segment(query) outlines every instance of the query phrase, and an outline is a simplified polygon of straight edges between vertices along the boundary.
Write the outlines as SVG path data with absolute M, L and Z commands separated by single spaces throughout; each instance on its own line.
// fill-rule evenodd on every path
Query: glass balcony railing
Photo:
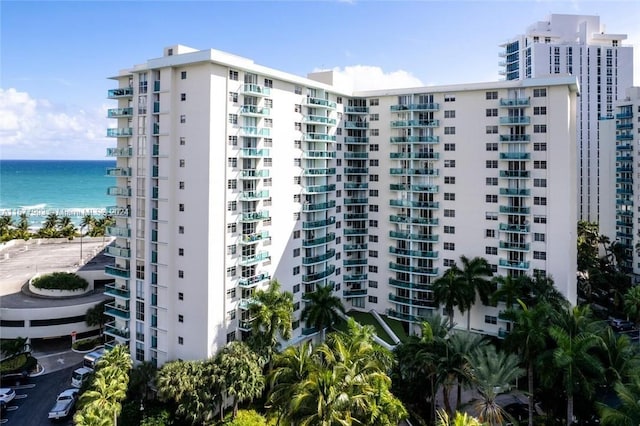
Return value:
M 111 236 L 127 238 L 131 236 L 131 232 L 130 228 L 126 227 L 108 226 L 107 228 L 106 226 L 106 231 L 107 235 Z
M 437 193 L 439 189 L 439 185 L 421 185 L 399 184 L 390 184 L 390 190 L 395 191 L 421 192 L 422 193 Z
M 366 144 L 370 141 L 368 137 L 363 137 L 345 136 L 344 138 L 344 142 L 348 144 Z
M 130 339 L 130 332 L 128 327 L 126 326 L 117 327 L 115 321 L 113 321 L 105 324 L 104 330 L 105 334 L 112 336 L 126 339 Z
M 131 196 L 131 188 L 125 187 L 119 187 L 115 186 L 113 187 L 108 187 L 107 190 L 107 195 L 114 196 L 122 196 L 127 197 Z
M 362 297 L 367 295 L 368 291 L 366 288 L 364 289 L 347 289 L 343 290 L 343 297 L 347 298 L 358 297 Z
M 507 178 L 529 178 L 530 176 L 530 172 L 525 170 L 501 170 L 499 173 L 500 177 Z
M 427 291 L 431 290 L 431 286 L 427 284 L 428 285 L 422 285 L 396 279 L 390 277 L 388 281 L 391 286 L 409 289 L 413 289 Z
M 527 233 L 531 230 L 530 229 L 529 225 L 510 224 L 504 223 L 500 223 L 499 226 L 499 230 L 501 231 L 517 233 Z
M 109 157 L 130 157 L 133 155 L 133 151 L 132 147 L 125 147 L 123 148 L 107 148 L 107 151 L 106 156 Z
M 324 159 L 331 159 L 336 157 L 336 152 L 328 151 L 304 151 L 302 156 L 304 157 L 302 158 Z
M 252 136 L 260 136 L 269 137 L 270 135 L 270 128 L 263 128 L 251 126 L 242 126 L 240 129 L 243 135 Z
M 302 282 L 307 283 L 318 281 L 323 279 L 331 275 L 335 272 L 335 265 L 329 265 L 329 267 L 323 271 L 322 271 L 315 273 L 304 275 L 302 277 Z
M 244 310 L 248 310 L 251 306 L 252 305 L 257 303 L 255 299 L 253 298 L 242 298 L 239 302 L 239 308 Z
M 129 107 L 127 108 L 116 108 L 108 109 L 107 112 L 107 116 L 108 118 L 112 118 L 129 117 L 133 115 L 133 108 Z
M 130 177 L 131 175 L 131 168 L 127 167 L 117 167 L 115 168 L 107 168 L 106 171 L 106 176 L 111 177 Z
M 367 250 L 368 248 L 368 244 L 366 243 L 362 243 L 360 244 L 343 244 L 343 250 L 346 251 L 360 251 Z
M 241 244 L 250 244 L 254 243 L 270 238 L 269 232 L 267 231 L 260 231 L 262 232 L 257 232 L 249 234 L 243 234 L 240 241 Z
M 633 118 L 633 114 L 630 110 L 629 112 L 624 112 L 616 114 L 616 119 L 626 119 Z
M 268 190 L 264 190 L 260 191 L 244 191 L 240 193 L 240 200 L 245 201 L 257 200 L 262 199 L 269 198 L 270 194 Z
M 633 145 L 631 144 L 621 144 L 616 146 L 616 150 L 621 151 L 630 151 L 634 149 Z
M 403 215 L 390 215 L 390 221 L 394 223 L 410 223 L 423 225 L 436 226 L 439 224 L 439 220 L 436 218 L 411 217 Z
M 391 111 L 409 111 L 413 110 L 424 111 L 439 111 L 439 103 L 423 103 L 421 104 L 401 104 L 389 106 Z
M 269 252 L 265 251 L 250 255 L 243 255 L 241 258 L 240 265 L 245 266 L 251 265 L 254 264 L 270 259 L 270 257 Z
M 503 125 L 525 125 L 530 124 L 531 120 L 532 119 L 528 116 L 504 116 L 499 118 L 499 123 Z
M 501 98 L 499 104 L 502 107 L 520 107 L 529 106 L 530 104 L 530 99 L 531 98 L 528 97 L 524 98 Z
M 255 212 L 243 213 L 241 216 L 240 220 L 243 222 L 249 222 L 258 221 L 262 220 L 267 219 L 270 217 L 268 211 L 263 211 L 259 212 Z
M 425 168 L 418 169 L 408 168 L 390 168 L 390 175 L 423 175 L 438 176 L 439 174 L 439 169 Z
M 625 140 L 632 140 L 633 138 L 633 134 L 631 133 L 624 133 L 616 135 L 616 140 L 620 141 Z
M 501 152 L 498 157 L 502 160 L 528 160 L 531 158 L 531 154 L 527 152 Z
M 530 208 L 528 207 L 512 206 L 500 206 L 499 211 L 504 214 L 522 214 L 526 215 L 530 214 Z
M 404 265 L 392 262 L 390 262 L 389 265 L 390 270 L 394 271 L 403 272 L 408 272 L 426 275 L 438 275 L 438 268 L 430 267 L 420 267 Z
M 345 190 L 346 189 L 368 189 L 369 185 L 368 183 L 354 182 L 344 182 L 343 186 Z
M 133 129 L 131 128 L 108 128 L 107 131 L 107 137 L 128 137 L 133 136 Z
M 389 300 L 393 302 L 413 306 L 433 308 L 437 308 L 439 306 L 432 300 L 413 298 L 403 297 L 389 292 Z
M 241 115 L 250 115 L 269 116 L 270 114 L 270 109 L 268 108 L 259 107 L 254 105 L 245 105 L 241 107 L 240 112 Z
M 241 173 L 241 178 L 250 179 L 259 179 L 271 176 L 269 170 L 264 170 L 266 169 L 258 170 L 252 169 L 250 170 L 242 170 Z
M 423 318 L 413 315 L 400 312 L 390 309 L 387 312 L 388 317 L 396 319 L 403 321 L 416 322 L 420 322 L 424 320 Z
M 368 204 L 368 198 L 344 198 L 343 201 L 344 205 L 359 205 L 364 204 L 364 205 Z
M 252 157 L 269 157 L 270 155 L 270 150 L 268 149 L 257 149 L 249 148 L 247 149 L 242 149 L 241 152 L 242 156 L 247 158 Z
M 344 123 L 344 127 L 348 129 L 366 129 L 369 127 L 369 123 L 365 121 L 345 121 Z
M 356 258 L 354 259 L 343 259 L 343 266 L 348 267 L 359 266 L 363 266 L 368 264 L 368 259 L 366 258 Z
M 310 212 L 314 211 L 327 210 L 335 207 L 336 203 L 335 199 L 330 201 L 321 203 L 304 203 L 303 206 L 303 212 Z
M 389 253 L 398 255 L 415 257 L 418 258 L 429 258 L 434 259 L 438 257 L 438 251 L 429 251 L 413 250 L 403 249 L 395 247 L 389 247 Z
M 314 327 L 303 327 L 301 331 L 302 333 L 302 335 L 307 336 L 314 334 L 318 332 L 318 329 Z
M 358 235 L 368 235 L 368 228 L 344 228 L 343 231 L 343 235 L 347 236 Z
M 346 282 L 360 282 L 368 280 L 368 274 L 364 273 L 365 274 L 345 274 L 343 277 L 343 281 Z
M 105 254 L 111 256 L 115 257 L 130 258 L 131 252 L 131 250 L 127 248 L 124 248 L 116 246 L 107 246 L 105 249 Z
M 418 234 L 406 232 L 394 231 L 390 231 L 389 234 L 390 237 L 395 239 L 410 240 L 420 241 L 427 242 L 438 242 L 440 236 L 431 234 Z
M 303 118 L 303 122 L 310 123 L 315 123 L 329 125 L 336 125 L 336 119 L 331 118 L 324 116 L 312 115 L 308 115 Z
M 344 170 L 344 174 L 361 174 L 365 175 L 369 173 L 369 169 L 365 167 L 345 167 Z
M 516 251 L 529 251 L 530 247 L 530 244 L 526 243 L 509 242 L 501 241 L 499 243 L 500 250 L 501 249 Z
M 271 89 L 267 87 L 256 84 L 244 84 L 243 89 L 243 93 L 260 96 L 269 96 L 271 93 Z
M 431 201 L 423 201 L 401 200 L 390 200 L 389 205 L 397 207 L 411 207 L 423 209 L 439 209 L 439 202 Z
M 305 104 L 308 105 L 312 106 L 321 107 L 335 109 L 337 105 L 335 102 L 332 102 L 325 99 L 309 96 L 306 97 Z
M 400 137 L 390 137 L 390 143 L 439 143 L 439 136 L 402 136 Z
M 619 123 L 616 125 L 616 129 L 619 130 L 629 130 L 633 129 L 633 123 Z
M 122 97 L 132 97 L 133 95 L 133 88 L 131 87 L 124 87 L 126 88 L 122 88 L 112 89 L 108 90 L 108 98 L 113 99 L 121 98 Z
M 499 259 L 499 266 L 502 267 L 509 269 L 524 270 L 530 269 L 529 268 L 529 262 L 525 261 L 512 261 L 504 259 Z
M 344 215 L 344 219 L 347 220 L 361 220 L 368 219 L 368 213 L 364 212 L 360 212 L 362 213 L 345 213 Z
M 239 281 L 239 285 L 242 287 L 252 287 L 264 281 L 272 279 L 271 278 L 271 276 L 267 273 L 262 273 L 249 277 L 242 277 Z
M 517 134 L 513 135 L 509 134 L 511 135 L 500 135 L 500 141 L 503 142 L 529 142 L 531 139 L 531 135 L 525 134 Z
M 499 190 L 500 195 L 513 196 L 530 196 L 531 194 L 531 190 L 529 189 L 513 188 L 500 188 L 500 192 Z
M 345 113 L 356 114 L 368 114 L 369 112 L 369 108 L 365 106 L 346 106 L 344 107 L 344 111 Z
M 396 121 L 391 121 L 391 127 L 394 128 L 419 127 L 439 127 L 439 120 L 398 120 Z
M 304 265 L 308 265 L 315 264 L 327 261 L 329 259 L 333 258 L 335 255 L 335 249 L 330 249 L 325 253 L 320 255 L 308 257 L 303 257 L 302 260 L 302 264 Z
M 105 266 L 105 274 L 114 276 L 122 278 L 129 278 L 130 276 L 130 272 L 128 268 L 116 265 L 107 265 L 109 266 Z
M 367 152 L 345 152 L 344 154 L 344 158 L 347 159 L 368 159 L 369 157 L 369 153 Z
M 125 299 L 129 299 L 130 293 L 126 286 L 127 285 L 107 284 L 105 287 L 104 295 L 105 294 L 116 297 Z
M 325 236 L 316 238 L 308 239 L 304 239 L 302 242 L 303 247 L 311 247 L 326 244 L 335 240 L 335 233 L 330 233 Z
M 302 227 L 304 229 L 313 229 L 325 227 L 331 225 L 335 223 L 335 218 L 336 217 L 332 216 L 326 219 L 307 222 L 303 222 Z
M 315 141 L 326 142 L 332 142 L 336 141 L 336 136 L 327 134 L 328 133 L 313 132 L 309 132 L 311 133 L 305 133 L 303 136 L 303 140 L 311 142 Z
M 124 305 L 120 305 L 116 303 L 110 303 L 105 305 L 104 313 L 108 315 L 125 319 L 129 319 L 130 315 L 128 307 Z
M 433 152 L 393 152 L 389 154 L 391 159 L 423 159 L 438 160 L 440 156 L 439 157 L 439 153 Z
M 316 176 L 331 175 L 335 175 L 336 173 L 336 169 L 334 168 L 314 168 L 312 169 L 305 169 L 303 172 L 304 175 L 309 176 Z

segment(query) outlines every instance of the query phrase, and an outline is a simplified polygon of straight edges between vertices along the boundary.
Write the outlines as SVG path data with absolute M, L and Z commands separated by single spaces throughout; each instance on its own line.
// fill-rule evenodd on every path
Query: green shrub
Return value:
M 102 345 L 102 337 L 97 337 L 97 338 L 78 340 L 73 343 L 72 348 L 79 351 L 85 351 L 90 350 L 98 346 Z
M 0 363 L 0 373 L 5 374 L 16 372 L 20 372 L 24 370 L 27 364 L 28 358 L 28 354 L 24 353 L 11 358 L 4 360 Z
M 267 422 L 264 416 L 258 413 L 254 410 L 238 410 L 237 416 L 233 419 L 226 420 L 224 424 L 227 426 L 267 426 Z
M 32 282 L 33 286 L 40 289 L 48 289 L 69 290 L 86 289 L 89 284 L 86 280 L 73 273 L 59 272 L 54 272 L 54 273 L 43 275 L 34 279 Z

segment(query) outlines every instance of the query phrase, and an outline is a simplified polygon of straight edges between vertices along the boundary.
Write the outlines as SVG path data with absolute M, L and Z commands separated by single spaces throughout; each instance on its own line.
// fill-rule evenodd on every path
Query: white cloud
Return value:
M 344 80 L 353 85 L 353 90 L 373 90 L 383 88 L 387 88 L 391 89 L 396 88 L 419 87 L 424 85 L 419 79 L 408 72 L 403 70 L 399 70 L 385 73 L 380 67 L 364 65 L 355 65 L 353 66 L 348 66 L 344 68 L 336 67 L 332 69 L 337 81 Z M 321 71 L 316 69 L 314 72 Z
M 35 99 L 25 92 L 9 89 L 0 89 L 0 147 L 2 151 L 2 158 L 39 159 L 97 159 L 104 158 L 106 147 L 114 144 L 105 137 L 108 122 L 106 115 L 106 105 L 87 110 L 64 105 L 56 105 L 45 99 Z

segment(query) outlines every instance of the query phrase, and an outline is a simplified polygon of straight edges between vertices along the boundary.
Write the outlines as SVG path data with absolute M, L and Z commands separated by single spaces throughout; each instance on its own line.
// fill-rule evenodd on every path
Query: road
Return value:
M 50 423 L 48 419 L 48 412 L 53 405 L 58 394 L 66 389 L 71 388 L 71 374 L 74 369 L 80 366 L 80 363 L 42 376 L 30 378 L 27 385 L 16 387 L 16 398 L 8 406 L 7 412 L 3 414 L 0 424 L 10 426 L 14 425 L 19 426 L 42 426 Z M 73 424 L 71 415 L 69 419 L 54 422 L 59 425 L 70 426 Z

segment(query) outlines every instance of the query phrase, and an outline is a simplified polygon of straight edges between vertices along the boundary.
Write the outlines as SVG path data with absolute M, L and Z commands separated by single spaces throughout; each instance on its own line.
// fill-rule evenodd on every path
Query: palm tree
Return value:
M 8 215 L 2 215 L 0 218 L 0 237 L 3 241 L 7 241 L 11 239 L 11 235 L 13 226 L 14 226 L 14 222 L 12 216 Z
M 29 224 L 28 217 L 26 213 L 21 213 L 19 217 L 19 220 L 17 228 L 17 238 L 22 238 L 20 239 L 28 240 L 31 236 L 31 235 L 29 231 Z
M 617 382 L 614 386 L 616 393 L 621 404 L 615 408 L 601 404 L 599 406 L 601 417 L 601 424 L 604 426 L 635 426 L 640 425 L 640 375 L 634 374 L 629 383 L 625 383 Z
M 127 346 L 119 344 L 107 352 L 100 359 L 97 364 L 96 373 L 99 373 L 103 371 L 115 371 L 120 380 L 124 381 L 126 385 L 128 385 L 129 379 L 129 375 L 132 365 L 132 361 L 130 356 L 129 349 Z
M 475 405 L 478 410 L 480 421 L 486 422 L 491 426 L 504 424 L 505 412 L 496 400 L 498 395 L 509 391 L 513 382 L 524 374 L 524 370 L 519 367 L 519 358 L 513 354 L 507 354 L 501 351 L 496 351 L 495 346 L 489 345 L 473 351 L 469 357 L 470 371 L 473 381 L 476 385 L 480 397 Z
M 491 298 L 493 303 L 496 304 L 501 301 L 505 303 L 507 309 L 512 307 L 522 295 L 526 286 L 526 277 L 509 275 L 505 276 L 498 275 L 493 278 L 493 282 L 497 288 Z
M 266 358 L 268 361 L 270 371 L 272 365 L 271 361 L 272 357 L 279 345 L 278 335 L 284 340 L 290 339 L 292 331 L 293 295 L 291 292 L 281 292 L 279 282 L 276 280 L 271 281 L 267 290 L 259 290 L 254 294 L 253 301 L 249 306 L 250 313 L 253 318 L 252 327 L 253 334 L 252 338 L 253 342 L 264 342 L 256 349 L 259 351 L 266 350 Z
M 465 285 L 460 271 L 456 264 L 447 270 L 444 275 L 433 282 L 432 287 L 435 302 L 439 305 L 444 305 L 444 309 L 449 318 L 450 328 L 454 328 L 454 308 L 457 306 L 462 314 L 468 305 L 470 307 L 473 295 Z
M 624 296 L 624 310 L 627 315 L 637 324 L 635 325 L 640 325 L 640 286 L 634 286 L 627 291 Z
M 340 314 L 345 314 L 345 309 L 340 298 L 333 294 L 333 287 L 328 285 L 318 285 L 314 292 L 304 294 L 303 299 L 306 305 L 302 311 L 301 318 L 308 326 L 314 327 L 318 331 L 322 330 L 324 339 L 324 332 L 325 328 L 330 327 L 340 319 Z
M 86 324 L 90 327 L 98 326 L 100 334 L 102 336 L 104 324 L 109 321 L 110 317 L 104 314 L 105 306 L 109 301 L 104 301 L 97 304 L 87 310 L 85 314 L 85 320 Z
M 131 372 L 129 388 L 129 399 L 138 399 L 142 402 L 146 401 L 149 389 L 157 373 L 157 369 L 151 362 L 145 361 L 135 366 Z
M 566 310 L 570 305 L 569 301 L 557 289 L 552 278 L 543 273 L 536 273 L 534 277 L 525 280 L 526 285 L 525 296 L 523 300 L 527 305 L 532 306 L 536 304 L 545 302 L 551 305 L 552 308 L 558 311 Z
M 233 416 L 237 416 L 238 403 L 249 400 L 250 401 L 261 395 L 264 388 L 265 382 L 262 372 L 262 366 L 259 361 L 259 356 L 248 347 L 247 343 L 235 341 L 226 345 L 216 359 L 216 364 L 219 366 L 225 381 L 225 389 L 227 394 L 233 398 Z
M 471 353 L 475 350 L 486 346 L 488 342 L 483 335 L 465 332 L 452 333 L 447 342 L 447 356 L 448 360 L 446 363 L 451 367 L 450 372 L 457 381 L 457 390 L 456 409 L 459 409 L 461 405 L 462 387 L 470 384 L 469 367 L 469 363 L 467 355 Z
M 96 417 L 106 419 L 112 419 L 113 423 L 109 422 L 105 424 L 117 425 L 117 419 L 122 407 L 120 402 L 126 398 L 127 385 L 118 376 L 118 371 L 107 369 L 102 373 L 96 372 L 95 376 L 88 390 L 83 393 L 79 400 L 80 409 L 74 418 L 74 423 L 78 425 L 91 425 L 95 424 L 92 419 Z
M 438 417 L 437 426 L 483 426 L 483 424 L 477 419 L 465 413 L 456 412 L 454 418 L 450 418 L 448 413 L 443 410 L 438 412 Z
M 82 233 L 82 229 L 86 227 L 87 229 L 87 234 L 90 234 L 91 230 L 95 223 L 95 219 L 92 215 L 88 214 L 84 215 L 80 223 L 80 229 Z
M 487 260 L 481 257 L 476 257 L 470 259 L 463 255 L 460 259 L 462 266 L 460 273 L 463 282 L 472 296 L 470 303 L 465 307 L 468 312 L 467 321 L 467 331 L 470 331 L 470 320 L 471 316 L 470 309 L 475 304 L 476 296 L 479 296 L 482 303 L 486 305 L 489 304 L 489 298 L 493 291 L 493 287 L 490 278 L 493 274 Z

